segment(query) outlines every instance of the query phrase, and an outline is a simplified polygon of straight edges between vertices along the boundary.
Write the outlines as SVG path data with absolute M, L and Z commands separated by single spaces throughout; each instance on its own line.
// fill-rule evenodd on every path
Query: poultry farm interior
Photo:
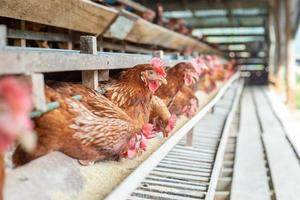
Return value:
M 298 164 L 300 152 L 299 137 L 294 133 L 297 127 L 279 105 L 274 99 L 279 100 L 265 87 L 249 87 L 249 85 L 266 85 L 270 82 L 273 89 L 285 91 L 285 101 L 293 108 L 295 102 L 293 74 L 295 70 L 292 46 L 300 19 L 299 9 L 300 0 L 255 0 L 251 2 L 244 0 L 214 0 L 210 1 L 174 0 L 67 0 L 63 1 L 13 0 L 2 0 L 0 9 L 0 200 L 39 199 L 64 200 L 74 199 L 93 200 L 105 199 L 109 200 L 174 199 L 187 200 L 200 199 L 211 200 L 248 199 L 250 193 L 247 187 L 258 191 L 252 199 L 286 199 L 284 195 L 288 193 L 292 200 L 297 199 L 300 182 L 300 168 Z M 279 155 L 287 160 L 284 166 L 277 163 Z M 251 183 L 247 180 L 260 175 Z M 275 133 L 271 138 L 269 132 Z
M 22 146 L 17 146 L 12 155 L 13 167 L 18 167 L 54 151 L 59 151 L 75 159 L 82 165 L 95 165 L 92 169 L 81 167 L 88 177 L 103 182 L 108 179 L 104 174 L 111 176 L 119 167 L 126 169 L 135 168 L 172 135 L 172 132 L 176 130 L 203 107 L 211 97 L 215 95 L 224 82 L 228 81 L 235 72 L 234 61 L 227 61 L 217 56 L 208 55 L 195 58 L 188 62 L 182 62 L 170 67 L 165 68 L 163 59 L 153 58 L 149 64 L 138 65 L 126 70 L 112 74 L 108 81 L 99 82 L 99 87 L 94 90 L 79 83 L 47 80 L 45 88 L 47 108 L 45 112 L 31 111 L 32 107 L 30 103 L 30 88 L 28 83 L 20 82 L 19 77 L 6 76 L 2 78 L 3 101 L 10 110 L 19 109 L 12 106 L 18 103 L 9 104 L 11 98 L 19 99 L 21 97 L 28 101 L 28 108 L 20 114 L 20 118 L 29 120 L 25 139 L 16 135 L 9 140 L 10 144 L 6 144 L 6 149 L 13 144 L 14 139 L 19 138 L 30 143 L 30 152 Z M 112 187 L 118 184 L 122 179 L 128 175 L 129 171 L 122 171 L 109 179 L 111 183 L 106 187 Z M 105 188 L 98 190 L 97 197 L 104 198 L 111 189 Z M 37 135 L 35 147 L 31 147 L 33 143 L 32 135 Z M 100 176 L 94 176 L 93 170 L 101 170 Z M 82 199 L 88 198 L 84 191 Z M 11 162 L 7 155 L 6 163 Z M 28 119 L 31 114 L 33 123 Z

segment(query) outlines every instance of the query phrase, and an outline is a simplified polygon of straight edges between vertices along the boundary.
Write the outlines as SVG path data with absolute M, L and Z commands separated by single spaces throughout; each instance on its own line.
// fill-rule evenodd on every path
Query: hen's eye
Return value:
M 150 76 L 151 75 L 154 75 L 154 72 L 153 71 L 149 71 Z

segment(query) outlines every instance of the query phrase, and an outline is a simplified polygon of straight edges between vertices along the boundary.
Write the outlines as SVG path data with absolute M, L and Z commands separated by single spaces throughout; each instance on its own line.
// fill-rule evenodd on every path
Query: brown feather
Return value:
M 61 107 L 45 114 L 35 120 L 36 131 L 38 135 L 38 145 L 34 152 L 30 154 L 25 154 L 19 147 L 13 156 L 15 165 L 23 164 L 33 159 L 41 156 L 53 151 L 60 151 L 76 159 L 83 160 L 114 160 L 119 158 L 122 153 L 126 150 L 128 142 L 131 138 L 136 136 L 136 130 L 132 123 L 130 118 L 122 111 L 104 97 L 91 90 L 83 90 L 86 88 L 70 84 L 67 84 L 65 90 L 61 88 L 57 90 L 65 92 L 65 96 L 46 86 L 46 97 L 48 102 L 53 101 L 58 101 Z M 73 100 L 67 97 L 74 93 L 79 94 L 86 94 L 81 101 Z

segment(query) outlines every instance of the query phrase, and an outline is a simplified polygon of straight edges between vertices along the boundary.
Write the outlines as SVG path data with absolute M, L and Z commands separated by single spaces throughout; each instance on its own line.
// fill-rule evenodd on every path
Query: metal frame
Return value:
M 208 191 L 206 195 L 205 200 L 213 200 L 217 185 L 218 180 L 221 170 L 223 163 L 223 158 L 224 156 L 229 135 L 231 126 L 233 120 L 237 109 L 239 105 L 241 94 L 243 90 L 244 84 L 244 80 L 242 79 L 238 89 L 237 92 L 232 108 L 227 118 L 223 131 L 221 139 L 218 150 L 216 156 L 214 165 L 211 177 L 211 182 L 209 185 Z

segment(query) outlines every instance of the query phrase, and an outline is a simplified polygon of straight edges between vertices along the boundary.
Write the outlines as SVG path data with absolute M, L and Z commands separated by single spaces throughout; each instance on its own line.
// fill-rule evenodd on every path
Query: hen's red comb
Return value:
M 204 70 L 208 70 L 209 69 L 209 65 L 208 67 L 207 63 L 203 58 L 199 58 L 198 60 L 198 64 L 201 69 Z
M 164 67 L 165 64 L 163 60 L 159 58 L 155 57 L 156 58 L 152 58 L 152 61 L 151 59 L 150 64 L 156 72 L 158 74 L 164 77 L 166 76 L 166 73 Z

